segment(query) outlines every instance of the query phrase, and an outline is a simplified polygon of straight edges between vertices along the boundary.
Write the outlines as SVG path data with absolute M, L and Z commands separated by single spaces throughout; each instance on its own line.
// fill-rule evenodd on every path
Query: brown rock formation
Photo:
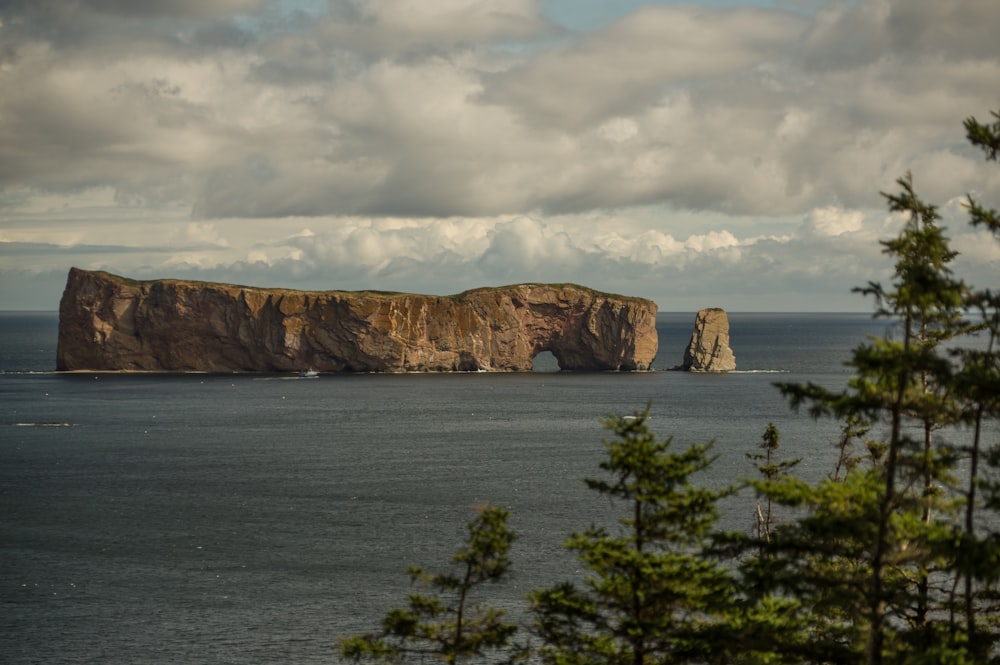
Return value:
M 529 284 L 472 290 L 450 297 L 371 292 L 309 292 L 173 280 L 135 281 L 106 273 L 71 269 L 61 302 L 57 359 L 58 370 L 209 371 L 295 371 L 305 369 L 332 372 L 530 371 L 536 354 L 550 350 L 563 370 L 649 370 L 657 352 L 656 304 L 648 300 L 604 294 L 578 286 Z
M 698 372 L 728 372 L 736 369 L 735 355 L 729 346 L 729 325 L 728 318 L 724 310 L 719 308 L 709 308 L 700 310 L 696 317 L 694 330 L 688 347 L 685 352 L 682 364 L 674 369 Z

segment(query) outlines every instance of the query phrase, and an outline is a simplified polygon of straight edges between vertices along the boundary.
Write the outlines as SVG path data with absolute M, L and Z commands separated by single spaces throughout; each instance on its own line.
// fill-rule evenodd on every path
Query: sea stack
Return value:
M 656 304 L 650 300 L 609 294 L 570 284 L 525 284 L 477 289 L 450 296 L 376 292 L 297 291 L 178 280 L 136 281 L 104 272 L 71 269 L 60 306 L 57 370 L 144 371 L 361 372 L 531 371 L 534 357 L 545 350 L 552 353 L 563 370 L 649 371 L 657 351 Z
M 736 370 L 735 356 L 729 345 L 729 322 L 725 311 L 720 308 L 707 308 L 699 311 L 696 316 L 694 330 L 689 344 L 685 352 L 682 364 L 674 369 L 695 372 L 727 372 Z

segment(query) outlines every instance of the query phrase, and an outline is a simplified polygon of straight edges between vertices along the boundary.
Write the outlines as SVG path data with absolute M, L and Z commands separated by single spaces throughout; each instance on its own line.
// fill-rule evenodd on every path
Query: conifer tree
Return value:
M 390 663 L 412 662 L 416 657 L 431 656 L 448 663 L 457 663 L 508 647 L 517 629 L 516 625 L 504 621 L 504 612 L 481 603 L 473 603 L 473 592 L 486 583 L 494 583 L 503 579 L 510 568 L 509 550 L 516 537 L 507 527 L 508 511 L 498 507 L 485 507 L 468 524 L 468 540 L 453 556 L 458 572 L 435 574 L 413 566 L 409 570 L 411 582 L 433 589 L 432 594 L 414 592 L 409 595 L 407 608 L 389 610 L 383 619 L 381 632 L 340 639 L 339 651 L 342 655 L 355 662 Z
M 564 665 L 575 664 L 645 665 L 655 663 L 707 662 L 715 653 L 716 639 L 710 639 L 732 594 L 732 581 L 727 571 L 706 555 L 703 549 L 716 520 L 716 503 L 721 493 L 691 485 L 691 477 L 711 465 L 710 445 L 694 445 L 674 453 L 672 439 L 658 440 L 648 428 L 648 409 L 633 416 L 609 418 L 604 424 L 617 438 L 605 441 L 608 458 L 599 465 L 609 477 L 585 480 L 588 486 L 623 509 L 618 534 L 597 526 L 571 536 L 566 546 L 575 552 L 588 573 L 582 584 L 567 582 L 531 594 L 534 632 L 541 642 L 535 653 L 541 662 Z
M 984 442 L 987 419 L 1000 417 L 1000 359 L 997 354 L 1000 302 L 993 291 L 975 291 L 953 276 L 949 265 L 954 257 L 935 207 L 919 199 L 909 176 L 899 179 L 900 193 L 884 194 L 890 210 L 907 216 L 907 224 L 897 237 L 884 243 L 885 253 L 895 259 L 895 274 L 888 289 L 875 282 L 857 291 L 876 299 L 876 316 L 893 320 L 897 336 L 866 341 L 852 355 L 854 374 L 846 390 L 836 392 L 811 384 L 779 384 L 794 408 L 805 407 L 813 417 L 834 416 L 844 422 L 837 468 L 829 479 L 811 485 L 794 478 L 764 479 L 754 483 L 768 500 L 804 511 L 798 520 L 773 526 L 767 537 L 745 542 L 739 572 L 746 605 L 734 635 L 743 645 L 744 662 L 872 663 L 999 663 L 1000 569 L 1000 441 Z M 995 162 L 1000 144 L 1000 114 L 992 113 L 997 122 L 982 124 L 970 117 L 965 124 L 969 140 Z M 984 227 L 1000 238 L 997 212 L 968 197 L 972 225 Z M 970 426 L 971 444 L 955 445 L 967 432 L 961 425 Z M 863 437 L 865 454 L 859 454 L 855 444 Z M 968 346 L 969 335 L 978 335 L 981 342 Z M 965 318 L 966 311 L 976 315 L 973 325 Z M 763 636 L 755 640 L 749 626 Z
M 951 484 L 955 459 L 950 448 L 934 444 L 933 432 L 956 422 L 956 407 L 949 391 L 951 367 L 941 344 L 963 331 L 962 308 L 966 287 L 952 277 L 948 264 L 955 256 L 937 223 L 937 210 L 916 197 L 910 177 L 898 180 L 902 192 L 886 195 L 891 211 L 908 214 L 908 222 L 897 238 L 884 242 L 885 252 L 896 259 L 894 282 L 889 290 L 874 282 L 859 291 L 876 298 L 876 316 L 891 317 L 899 323 L 899 339 L 875 339 L 856 348 L 851 363 L 856 372 L 846 391 L 837 394 L 812 386 L 780 386 L 794 405 L 811 402 L 815 413 L 829 411 L 838 416 L 880 423 L 885 429 L 884 452 L 865 479 L 878 483 L 875 503 L 868 511 L 871 522 L 871 548 L 859 552 L 865 579 L 859 581 L 866 600 L 867 663 L 878 665 L 897 650 L 932 642 L 933 577 L 947 566 L 943 545 L 953 536 L 948 518 L 949 504 L 934 491 L 939 484 Z M 945 511 L 942 521 L 934 519 L 935 507 Z
M 846 391 L 837 393 L 812 385 L 779 385 L 794 407 L 806 405 L 814 416 L 830 414 L 845 420 L 845 432 L 855 424 L 883 430 L 867 443 L 871 464 L 860 469 L 869 489 L 878 488 L 866 512 L 873 546 L 856 552 L 862 578 L 856 581 L 865 601 L 865 663 L 904 662 L 920 654 L 931 661 L 984 662 L 996 640 L 983 631 L 981 618 L 997 583 L 998 535 L 976 522 L 977 488 L 985 482 L 979 471 L 983 450 L 981 439 L 983 418 L 997 416 L 996 296 L 988 291 L 975 292 L 953 277 L 949 265 L 955 255 L 941 229 L 936 208 L 919 199 L 909 176 L 898 181 L 900 193 L 884 195 L 891 211 L 908 215 L 908 223 L 897 238 L 884 242 L 885 252 L 896 259 L 893 285 L 887 289 L 874 282 L 859 291 L 876 299 L 876 316 L 892 318 L 898 325 L 898 337 L 871 341 L 856 348 L 851 363 L 856 372 Z M 965 122 L 969 138 L 995 160 L 1000 124 L 982 125 L 971 119 Z M 788 552 L 805 545 L 797 540 L 805 526 L 822 512 L 812 505 L 808 516 L 786 531 L 776 549 Z M 792 491 L 788 486 L 772 489 L 775 499 L 795 505 L 811 505 L 810 494 L 823 486 Z M 973 222 L 997 233 L 996 214 L 969 197 L 968 205 Z M 985 350 L 950 349 L 955 339 L 978 331 L 986 336 Z M 960 422 L 973 425 L 973 444 L 962 447 L 949 442 Z M 789 590 L 806 605 L 816 601 L 815 587 L 805 594 L 792 588 L 801 578 L 774 586 Z M 801 557 L 780 559 L 790 579 L 806 570 Z M 968 455 L 965 490 L 958 493 L 957 460 L 962 451 Z M 848 457 L 851 465 L 843 480 L 857 483 L 859 457 Z M 979 311 L 981 321 L 974 328 L 963 317 L 966 310 Z M 815 548 L 810 551 L 832 562 L 843 556 Z M 756 579 L 774 582 L 780 578 L 772 571 L 761 579 L 759 565 Z
M 984 447 L 985 424 L 1000 417 L 1000 293 L 987 289 L 970 291 L 965 306 L 979 318 L 973 332 L 982 340 L 981 346 L 960 348 L 955 351 L 959 367 L 955 377 L 955 389 L 963 405 L 963 421 L 972 429 L 972 440 L 968 447 L 969 469 L 965 493 L 964 528 L 957 565 L 962 580 L 960 598 L 957 592 L 955 600 L 965 618 L 964 633 L 973 653 L 988 654 L 1000 640 L 995 617 L 1000 609 L 1000 591 L 997 587 L 1000 567 L 1000 536 L 995 514 L 1000 508 L 1000 484 L 997 480 L 997 470 L 1000 465 L 1000 440 L 994 439 L 992 446 Z M 984 152 L 987 161 L 996 162 L 1000 143 L 1000 113 L 993 111 L 993 123 L 981 123 L 971 116 L 964 124 L 969 142 Z M 997 211 L 986 207 L 969 194 L 966 201 L 971 226 L 984 228 L 1000 241 L 1000 216 Z M 981 506 L 989 511 L 985 525 L 978 519 Z M 984 460 L 993 473 L 984 474 L 980 471 Z M 979 488 L 984 489 L 985 497 L 979 495 Z

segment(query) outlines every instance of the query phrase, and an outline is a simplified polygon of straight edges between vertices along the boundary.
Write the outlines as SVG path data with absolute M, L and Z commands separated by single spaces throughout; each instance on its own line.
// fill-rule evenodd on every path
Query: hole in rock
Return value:
M 532 365 L 532 372 L 556 372 L 560 371 L 557 359 L 550 351 L 542 351 L 534 357 Z

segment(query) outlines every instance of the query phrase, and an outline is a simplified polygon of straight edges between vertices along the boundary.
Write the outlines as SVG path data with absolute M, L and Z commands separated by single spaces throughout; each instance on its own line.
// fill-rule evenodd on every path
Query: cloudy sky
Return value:
M 955 267 L 981 287 L 1000 275 L 1000 246 L 969 228 L 961 203 L 967 191 L 1000 204 L 1000 166 L 988 164 L 965 143 L 962 119 L 1000 108 L 1000 6 L 993 0 L 705 0 L 686 3 L 619 0 L 0 0 L 0 309 L 56 309 L 69 266 L 102 269 L 137 278 L 173 277 L 310 289 L 372 289 L 449 294 L 480 286 L 534 281 L 569 282 L 656 300 L 662 312 L 721 306 L 733 311 L 869 311 L 871 306 L 849 289 L 889 275 L 878 242 L 900 228 L 878 196 L 909 170 L 921 195 L 938 204 L 960 257 Z

